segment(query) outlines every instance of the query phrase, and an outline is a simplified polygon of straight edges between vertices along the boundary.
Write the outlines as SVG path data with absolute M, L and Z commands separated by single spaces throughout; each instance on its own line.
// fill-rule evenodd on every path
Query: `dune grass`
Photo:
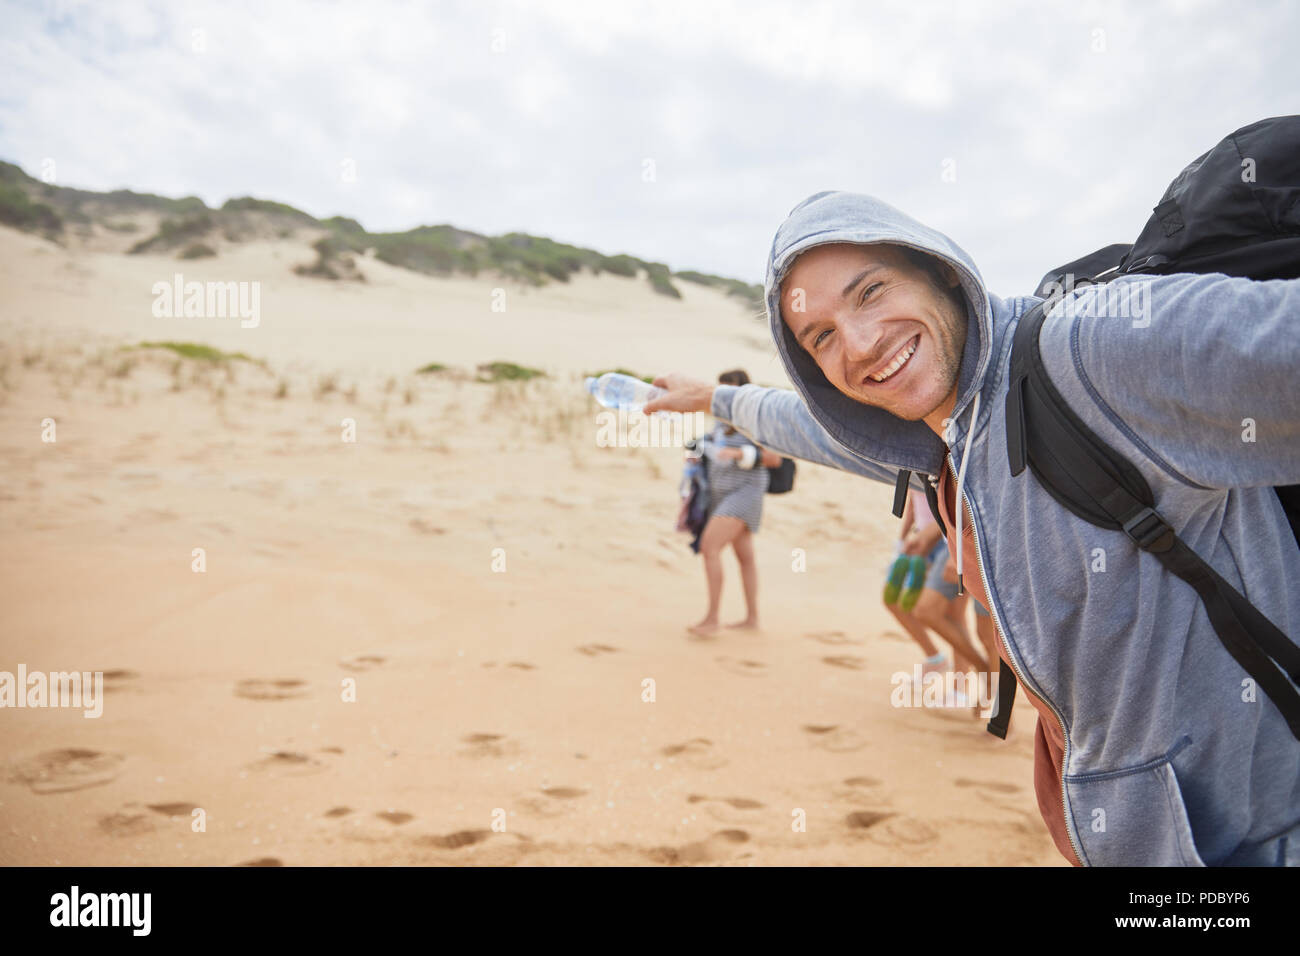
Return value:
M 61 231 L 63 222 L 56 212 L 46 204 L 32 201 L 19 185 L 10 183 L 0 183 L 0 222 L 26 231 L 54 233 Z
M 512 381 L 526 381 L 540 377 L 545 377 L 546 373 L 540 370 L 519 365 L 512 362 L 496 361 L 488 363 L 483 363 L 477 366 L 478 381 L 490 383 Z
M 646 375 L 640 375 L 628 369 L 621 367 L 605 369 L 588 373 L 585 373 L 584 377 L 598 378 L 606 373 L 623 374 L 638 379 L 649 384 L 653 384 L 654 376 Z
M 161 249 L 168 249 L 200 239 L 213 229 L 215 224 L 211 215 L 206 210 L 177 218 L 165 218 L 154 235 L 135 244 L 127 251 L 131 254 L 138 254 Z
M 197 343 L 160 341 L 161 342 L 142 342 L 135 346 L 127 346 L 131 349 L 167 349 L 184 358 L 210 362 L 225 362 L 233 360 L 246 361 L 255 364 L 260 364 L 259 360 L 254 359 L 241 352 L 226 352 L 211 346 Z

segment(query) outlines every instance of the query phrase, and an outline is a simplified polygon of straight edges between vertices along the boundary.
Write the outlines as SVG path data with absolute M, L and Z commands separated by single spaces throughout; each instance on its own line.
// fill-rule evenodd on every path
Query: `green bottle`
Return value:
M 917 604 L 924 585 L 927 569 L 926 560 L 920 556 L 913 556 L 908 559 L 909 563 L 906 587 L 902 592 L 899 602 L 900 609 L 906 612 L 911 612 Z
M 905 555 L 900 555 L 891 566 L 884 589 L 883 599 L 886 604 L 894 604 L 898 602 L 910 564 L 910 558 Z

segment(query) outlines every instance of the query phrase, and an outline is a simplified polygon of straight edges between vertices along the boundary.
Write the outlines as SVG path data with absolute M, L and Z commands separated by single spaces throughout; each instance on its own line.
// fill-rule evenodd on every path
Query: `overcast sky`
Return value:
M 1177 170 L 1233 129 L 1265 116 L 1300 112 L 1300 5 L 1285 2 L 935 3 L 578 2 L 112 2 L 13 3 L 0 1 L 0 156 L 39 176 L 48 167 L 61 185 L 200 196 L 211 205 L 245 194 L 285 201 L 318 216 L 349 215 L 376 232 L 444 222 L 486 233 L 520 231 L 761 283 L 772 234 L 794 204 L 823 188 L 869 192 L 946 232 L 973 255 L 995 293 L 1027 293 L 1045 270 L 1110 242 L 1131 241 Z

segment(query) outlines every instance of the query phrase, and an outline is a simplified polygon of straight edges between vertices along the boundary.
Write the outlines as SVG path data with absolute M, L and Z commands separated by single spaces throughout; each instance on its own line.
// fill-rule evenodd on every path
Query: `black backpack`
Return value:
M 767 468 L 769 475 L 768 494 L 782 494 L 790 492 L 793 487 L 795 472 L 795 461 L 788 457 L 782 457 L 780 465 Z
M 1085 426 L 1048 379 L 1039 350 L 1039 332 L 1047 312 L 1069 289 L 1134 274 L 1217 273 L 1259 280 L 1300 277 L 1300 115 L 1263 120 L 1236 131 L 1186 167 L 1171 184 L 1134 245 L 1112 245 L 1046 274 L 1036 294 L 1046 299 L 1021 317 L 1013 339 L 1006 413 L 1008 458 L 1012 475 L 1020 475 L 1026 466 L 1056 501 L 1082 519 L 1102 528 L 1125 531 L 1138 547 L 1153 554 L 1170 571 L 1195 588 L 1224 647 L 1282 712 L 1294 736 L 1300 741 L 1300 695 L 1288 680 L 1300 682 L 1300 648 L 1190 549 L 1155 510 L 1151 490 L 1140 473 Z M 987 729 L 1005 738 L 1015 691 L 1015 674 L 1000 661 L 999 703 Z M 1300 540 L 1300 485 L 1275 487 L 1298 544 Z

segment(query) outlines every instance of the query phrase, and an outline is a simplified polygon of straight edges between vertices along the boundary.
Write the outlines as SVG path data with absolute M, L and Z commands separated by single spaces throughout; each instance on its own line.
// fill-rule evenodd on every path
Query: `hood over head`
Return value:
M 813 415 L 832 437 L 855 453 L 888 466 L 933 474 L 941 472 L 946 448 L 943 441 L 922 421 L 905 421 L 880 408 L 871 406 L 844 395 L 830 383 L 811 356 L 797 342 L 780 315 L 780 284 L 798 256 L 814 246 L 836 243 L 876 244 L 889 243 L 910 247 L 941 259 L 957 271 L 969 314 L 966 340 L 959 368 L 957 398 L 952 417 L 958 419 L 981 386 L 991 351 L 991 308 L 984 284 L 971 258 L 945 235 L 923 225 L 885 203 L 868 195 L 828 190 L 810 196 L 794 208 L 775 234 L 768 262 L 765 285 L 767 309 L 772 334 L 788 374 Z

